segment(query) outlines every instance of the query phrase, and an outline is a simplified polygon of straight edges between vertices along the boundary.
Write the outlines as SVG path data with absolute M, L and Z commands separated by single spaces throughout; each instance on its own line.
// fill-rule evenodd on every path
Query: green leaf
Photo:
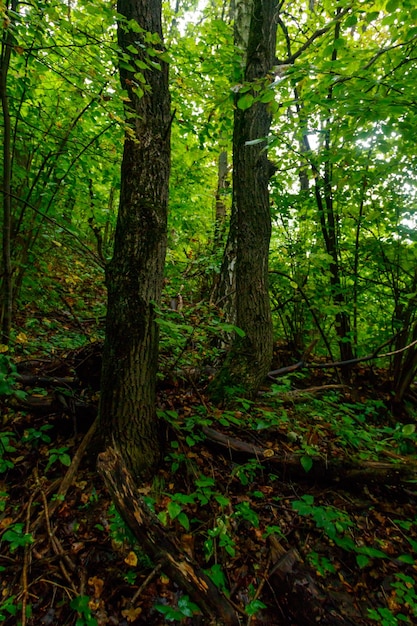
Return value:
M 177 503 L 172 501 L 167 505 L 167 509 L 170 517 L 173 521 L 182 511 L 182 507 Z
M 388 13 L 392 13 L 400 6 L 401 0 L 388 0 L 388 1 L 385 8 Z
M 188 517 L 185 512 L 182 511 L 177 517 L 178 522 L 182 525 L 185 530 L 188 531 L 190 530 L 190 522 Z
M 302 466 L 306 473 L 308 473 L 311 469 L 313 465 L 313 461 L 311 457 L 306 455 L 305 455 L 300 458 L 300 462 Z
M 254 615 L 260 610 L 266 608 L 266 606 L 263 602 L 258 599 L 257 599 L 248 603 L 245 608 L 245 612 L 250 616 Z
M 271 89 L 270 89 L 265 92 L 265 93 L 261 95 L 260 100 L 263 103 L 268 103 L 272 102 L 275 98 L 275 92 Z
M 368 557 L 362 554 L 358 554 L 357 556 L 356 554 L 356 560 L 359 567 L 362 568 L 366 567 L 369 564 L 370 560 Z
M 409 437 L 415 433 L 416 429 L 416 424 L 407 424 L 402 427 L 402 433 L 405 437 Z
M 401 562 L 412 565 L 414 564 L 415 560 L 413 556 L 409 554 L 403 554 L 398 557 L 398 560 Z
M 254 102 L 254 97 L 253 95 L 249 93 L 245 93 L 244 95 L 240 97 L 237 103 L 237 107 L 242 110 L 246 110 L 250 108 Z
M 356 25 L 358 21 L 357 15 L 354 13 L 350 15 L 349 15 L 345 21 L 345 27 L 350 28 L 348 27 L 352 27 Z
M 205 573 L 210 577 L 213 582 L 218 588 L 224 592 L 227 588 L 227 581 L 222 568 L 220 564 L 214 564 L 209 570 L 205 570 Z

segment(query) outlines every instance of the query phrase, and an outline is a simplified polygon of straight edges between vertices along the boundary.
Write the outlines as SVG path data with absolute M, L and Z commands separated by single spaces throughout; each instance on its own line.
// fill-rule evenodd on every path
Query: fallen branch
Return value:
M 304 358 L 295 364 L 290 366 L 280 368 L 269 372 L 268 377 L 275 381 L 275 377 L 280 375 L 293 372 L 303 368 L 310 369 L 323 369 L 339 367 L 345 367 L 364 362 L 377 359 L 390 357 L 403 352 L 417 345 L 417 340 L 400 349 L 386 353 L 379 354 L 379 350 L 386 345 L 393 342 L 394 338 L 392 338 L 374 350 L 374 352 L 366 356 L 344 361 L 329 362 L 323 363 L 307 363 Z
M 98 470 L 102 475 L 116 507 L 119 513 L 141 546 L 156 564 L 160 563 L 165 573 L 175 582 L 189 594 L 193 601 L 197 603 L 202 611 L 213 620 L 213 623 L 224 626 L 238 626 L 239 622 L 236 612 L 228 600 L 207 576 L 195 561 L 186 554 L 169 535 L 156 516 L 145 503 L 123 461 L 120 455 L 113 448 L 108 448 L 105 452 L 100 454 L 98 460 Z
M 69 488 L 73 482 L 77 473 L 81 460 L 95 433 L 98 419 L 96 418 L 89 430 L 85 435 L 75 454 L 69 467 L 64 477 L 61 482 L 54 500 L 49 504 L 46 514 L 51 518 L 58 506 L 60 506 Z M 38 517 L 30 530 L 33 534 L 39 526 L 44 521 L 45 515 L 43 511 Z

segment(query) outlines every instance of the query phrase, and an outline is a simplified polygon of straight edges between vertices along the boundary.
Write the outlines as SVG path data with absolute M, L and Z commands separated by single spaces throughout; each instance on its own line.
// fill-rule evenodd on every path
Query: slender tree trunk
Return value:
M 0 95 L 3 119 L 3 218 L 2 241 L 2 327 L 2 336 L 1 340 L 4 345 L 9 343 L 12 320 L 13 302 L 13 271 L 11 259 L 11 240 L 12 218 L 11 188 L 12 168 L 12 162 L 11 141 L 12 133 L 7 86 L 7 80 L 12 47 L 12 36 L 10 26 L 4 28 L 1 53 L 0 68 Z M 12 0 L 10 11 L 16 12 L 18 0 Z
M 233 146 L 233 207 L 237 228 L 236 283 L 236 325 L 246 333 L 244 337 L 237 336 L 218 377 L 213 381 L 212 390 L 214 397 L 219 397 L 224 387 L 239 387 L 246 396 L 252 396 L 258 389 L 270 368 L 272 356 L 273 338 L 268 283 L 268 262 L 271 227 L 269 192 L 269 181 L 274 169 L 267 156 L 266 140 L 250 144 L 255 140 L 266 138 L 270 131 L 271 115 L 266 104 L 255 101 L 249 109 L 235 108 Z M 246 83 L 264 82 L 274 63 L 276 43 L 276 3 L 272 0 L 254 0 L 249 14 L 250 20 L 244 79 Z M 237 104 L 240 97 L 237 93 Z
M 113 257 L 107 268 L 108 306 L 103 363 L 101 397 L 99 415 L 102 433 L 107 444 L 113 442 L 123 455 L 125 461 L 135 475 L 148 475 L 160 460 L 160 454 L 155 393 L 158 351 L 158 329 L 155 319 L 154 305 L 159 301 L 162 288 L 166 246 L 168 188 L 170 165 L 170 104 L 167 63 L 160 61 L 161 69 L 142 70 L 147 84 L 140 84 L 142 92 L 138 91 L 138 79 L 122 62 L 120 72 L 122 86 L 127 89 L 130 101 L 127 111 L 129 127 L 126 134 L 121 172 L 121 191 Z M 157 33 L 162 41 L 161 0 L 118 0 L 117 11 L 127 19 L 119 23 L 118 34 L 120 49 L 131 54 L 136 47 L 135 59 L 150 63 L 145 49 L 153 46 L 148 41 L 144 44 L 147 33 Z M 143 29 L 144 33 L 130 27 L 135 22 Z M 163 49 L 160 43 L 154 46 L 155 50 Z
M 227 177 L 228 172 L 227 155 L 227 151 L 222 151 L 218 158 L 218 178 L 215 209 L 215 219 L 214 242 L 215 247 L 222 243 L 225 230 L 226 216 L 226 207 L 225 196 L 228 184 Z

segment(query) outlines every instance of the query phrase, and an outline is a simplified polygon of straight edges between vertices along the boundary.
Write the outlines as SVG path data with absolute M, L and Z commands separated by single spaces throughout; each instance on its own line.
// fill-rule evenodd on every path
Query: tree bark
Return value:
M 161 0 L 119 0 L 117 10 L 126 20 L 119 21 L 118 38 L 120 47 L 125 56 L 120 65 L 121 86 L 128 91 L 127 124 L 121 173 L 122 178 L 113 257 L 106 270 L 106 282 L 108 290 L 108 305 L 102 374 L 101 396 L 99 414 L 101 433 L 106 443 L 113 442 L 123 451 L 125 461 L 134 474 L 149 474 L 160 460 L 160 449 L 155 407 L 155 392 L 158 354 L 158 329 L 155 319 L 154 305 L 161 299 L 166 247 L 168 189 L 170 166 L 170 102 L 167 64 L 157 57 L 162 48 Z M 149 69 L 130 71 L 136 61 L 148 65 Z M 156 59 L 160 64 L 160 69 L 150 66 Z M 155 44 L 155 33 L 161 40 Z M 136 22 L 141 28 L 133 27 Z
M 4 345 L 9 343 L 12 320 L 13 302 L 13 276 L 11 258 L 11 239 L 12 217 L 11 188 L 12 168 L 11 135 L 11 121 L 7 88 L 7 82 L 12 46 L 12 29 L 10 24 L 4 27 L 1 52 L 0 71 L 0 95 L 3 118 L 3 178 L 2 182 L 3 200 L 2 254 L 2 304 L 1 317 L 2 327 L 1 340 Z M 10 7 L 11 12 L 15 13 L 17 8 L 18 0 L 13 0 Z
M 250 397 L 255 394 L 268 372 L 272 360 L 273 337 L 268 285 L 268 262 L 271 227 L 269 192 L 269 181 L 274 169 L 267 156 L 266 146 L 272 117 L 266 104 L 256 100 L 251 107 L 245 110 L 235 106 L 233 145 L 233 184 L 232 223 L 236 221 L 237 228 L 236 233 L 237 248 L 236 261 L 236 325 L 246 333 L 244 337 L 237 336 L 218 376 L 212 384 L 211 391 L 215 399 L 220 397 L 225 387 L 238 387 L 243 394 Z M 276 43 L 276 3 L 272 0 L 253 0 L 247 44 L 244 80 L 246 84 L 264 85 L 274 64 Z M 237 104 L 241 96 L 238 92 L 236 99 Z M 257 143 L 248 143 L 256 140 L 263 140 Z
M 194 560 L 182 551 L 175 541 L 161 525 L 155 514 L 150 510 L 137 490 L 120 456 L 112 449 L 108 449 L 105 453 L 99 454 L 98 467 L 104 479 L 119 513 L 141 546 L 155 562 L 162 564 L 163 569 L 168 576 L 188 593 L 206 615 L 210 616 L 212 624 L 238 626 L 239 620 L 232 606 L 226 597 L 222 594 Z

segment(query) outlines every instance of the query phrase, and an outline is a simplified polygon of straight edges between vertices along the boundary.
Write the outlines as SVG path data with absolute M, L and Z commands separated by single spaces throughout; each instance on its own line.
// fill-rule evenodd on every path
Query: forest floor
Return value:
M 233 408 L 223 409 L 210 405 L 204 390 L 211 371 L 200 367 L 206 357 L 200 349 L 198 368 L 192 368 L 198 332 L 178 347 L 178 339 L 176 335 L 163 343 L 157 410 L 165 438 L 164 460 L 151 485 L 139 485 L 139 491 L 179 547 L 202 567 L 233 604 L 241 624 L 305 626 L 309 624 L 390 625 L 417 623 L 417 471 L 415 409 L 411 403 L 393 412 L 389 385 L 384 370 L 360 367 L 352 371 L 352 384 L 342 387 L 333 370 L 312 370 L 287 375 L 267 384 L 256 403 L 237 399 Z M 91 445 L 83 455 L 79 449 L 97 413 L 102 322 L 96 318 L 84 320 L 67 297 L 61 310 L 48 314 L 31 306 L 21 316 L 14 355 L 1 354 L 0 507 L 0 622 L 6 626 L 63 625 L 89 626 L 178 623 L 195 625 L 208 623 L 191 600 L 133 540 L 123 524 L 96 469 L 97 453 Z M 298 359 L 282 349 L 277 350 L 277 365 L 291 365 Z M 192 312 L 195 329 L 202 327 L 196 311 Z M 74 338 L 63 350 L 63 336 Z

